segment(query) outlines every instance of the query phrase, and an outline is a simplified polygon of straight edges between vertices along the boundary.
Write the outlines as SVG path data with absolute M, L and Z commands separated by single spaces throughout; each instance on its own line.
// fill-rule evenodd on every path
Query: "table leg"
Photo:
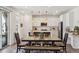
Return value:
M 25 53 L 30 53 L 30 50 L 25 49 Z
M 31 46 L 31 41 L 29 41 L 29 46 Z

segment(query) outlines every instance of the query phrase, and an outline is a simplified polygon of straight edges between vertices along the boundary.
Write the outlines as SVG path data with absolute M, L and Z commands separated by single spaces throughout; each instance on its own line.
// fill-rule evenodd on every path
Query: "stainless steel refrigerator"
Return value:
M 59 22 L 58 27 L 58 36 L 62 41 L 63 37 L 63 22 Z

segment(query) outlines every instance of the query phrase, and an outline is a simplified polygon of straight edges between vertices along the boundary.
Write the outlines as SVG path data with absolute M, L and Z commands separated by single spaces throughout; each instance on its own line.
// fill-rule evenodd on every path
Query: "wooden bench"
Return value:
M 22 47 L 21 49 L 30 50 L 28 51 L 33 50 L 45 50 L 46 51 L 47 50 L 56 52 L 56 53 L 62 49 L 61 47 L 51 46 L 24 46 L 26 47 Z

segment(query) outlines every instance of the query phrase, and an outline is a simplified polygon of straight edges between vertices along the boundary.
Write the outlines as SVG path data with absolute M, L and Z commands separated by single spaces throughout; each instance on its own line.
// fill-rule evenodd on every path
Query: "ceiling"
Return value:
M 51 15 L 57 16 L 63 13 L 67 12 L 72 9 L 76 7 L 77 6 L 10 6 L 13 8 L 17 10 L 22 13 L 26 14 L 26 13 L 34 15 L 48 15 L 46 14 Z

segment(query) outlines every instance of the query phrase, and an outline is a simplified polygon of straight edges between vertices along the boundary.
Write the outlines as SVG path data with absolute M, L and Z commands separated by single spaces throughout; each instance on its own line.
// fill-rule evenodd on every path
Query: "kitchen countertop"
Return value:
M 34 30 L 31 32 L 51 32 L 51 30 L 44 30 L 46 31 L 42 30 Z

